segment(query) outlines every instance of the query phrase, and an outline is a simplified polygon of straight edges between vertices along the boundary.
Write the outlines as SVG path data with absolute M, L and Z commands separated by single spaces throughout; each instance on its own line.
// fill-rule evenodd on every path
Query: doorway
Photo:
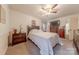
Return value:
M 65 39 L 68 39 L 69 41 L 69 34 L 70 28 L 69 23 L 66 23 L 65 28 Z
M 50 32 L 58 33 L 59 25 L 60 25 L 60 21 L 58 20 L 59 21 L 54 21 L 50 22 Z

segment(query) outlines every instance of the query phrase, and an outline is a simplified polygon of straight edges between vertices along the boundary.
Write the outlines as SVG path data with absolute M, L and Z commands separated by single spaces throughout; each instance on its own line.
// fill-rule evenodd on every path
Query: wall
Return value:
M 8 47 L 8 40 L 9 28 L 9 12 L 8 5 L 4 4 L 6 5 L 1 5 L 4 9 L 6 11 L 6 15 L 5 20 L 6 18 L 6 23 L 4 24 L 0 23 L 0 54 L 5 54 Z
M 27 25 L 31 26 L 31 21 L 34 20 L 36 21 L 36 25 L 39 26 L 41 26 L 41 20 L 36 18 L 23 13 L 17 11 L 11 10 L 10 11 L 10 27 L 11 31 L 13 28 L 18 30 L 19 33 L 20 27 L 18 26 L 22 25 L 22 32 L 27 32 Z
M 71 39 L 70 40 L 74 39 L 73 38 L 73 32 L 71 32 L 75 29 L 79 29 L 79 27 L 78 23 L 79 19 L 77 18 L 79 18 L 79 14 L 73 14 L 75 15 L 70 15 L 58 18 L 54 19 L 51 20 L 47 22 L 47 25 L 48 23 L 49 25 L 51 21 L 60 20 L 60 27 L 63 26 L 64 26 L 68 23 L 69 23 L 70 29 L 71 30 L 70 34 L 69 34 Z M 50 28 L 50 26 L 50 25 L 46 27 L 49 28 Z M 66 35 L 66 31 L 65 34 Z M 49 31 L 49 30 L 48 29 L 48 31 Z M 66 37 L 67 36 L 65 36 L 65 37 Z

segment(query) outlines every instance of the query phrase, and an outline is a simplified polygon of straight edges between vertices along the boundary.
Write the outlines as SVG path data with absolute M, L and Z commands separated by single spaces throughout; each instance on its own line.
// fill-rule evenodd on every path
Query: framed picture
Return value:
M 6 22 L 6 11 L 0 4 L 0 23 L 1 23 L 5 24 Z

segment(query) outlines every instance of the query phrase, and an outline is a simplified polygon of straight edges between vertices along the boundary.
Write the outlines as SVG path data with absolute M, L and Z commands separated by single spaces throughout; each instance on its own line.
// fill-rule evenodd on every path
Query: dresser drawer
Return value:
M 24 33 L 19 33 L 17 34 L 13 34 L 12 39 L 12 45 L 14 45 L 22 42 L 26 42 L 26 34 Z
M 13 41 L 13 45 L 16 44 L 27 41 L 24 39 L 20 39 L 22 38 L 14 40 Z

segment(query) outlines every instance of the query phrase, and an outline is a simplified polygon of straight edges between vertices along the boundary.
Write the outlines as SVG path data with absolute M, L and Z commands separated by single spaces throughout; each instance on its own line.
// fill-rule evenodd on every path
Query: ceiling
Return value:
M 42 11 L 41 10 L 41 6 L 44 4 L 12 4 L 8 6 L 10 7 L 10 9 L 16 10 L 20 12 L 22 12 L 29 15 L 36 17 L 43 20 L 48 20 L 55 19 L 55 18 L 64 16 L 74 14 L 79 13 L 79 4 L 58 4 L 58 12 L 57 13 L 53 13 L 48 15 L 44 15 L 46 14 Z

